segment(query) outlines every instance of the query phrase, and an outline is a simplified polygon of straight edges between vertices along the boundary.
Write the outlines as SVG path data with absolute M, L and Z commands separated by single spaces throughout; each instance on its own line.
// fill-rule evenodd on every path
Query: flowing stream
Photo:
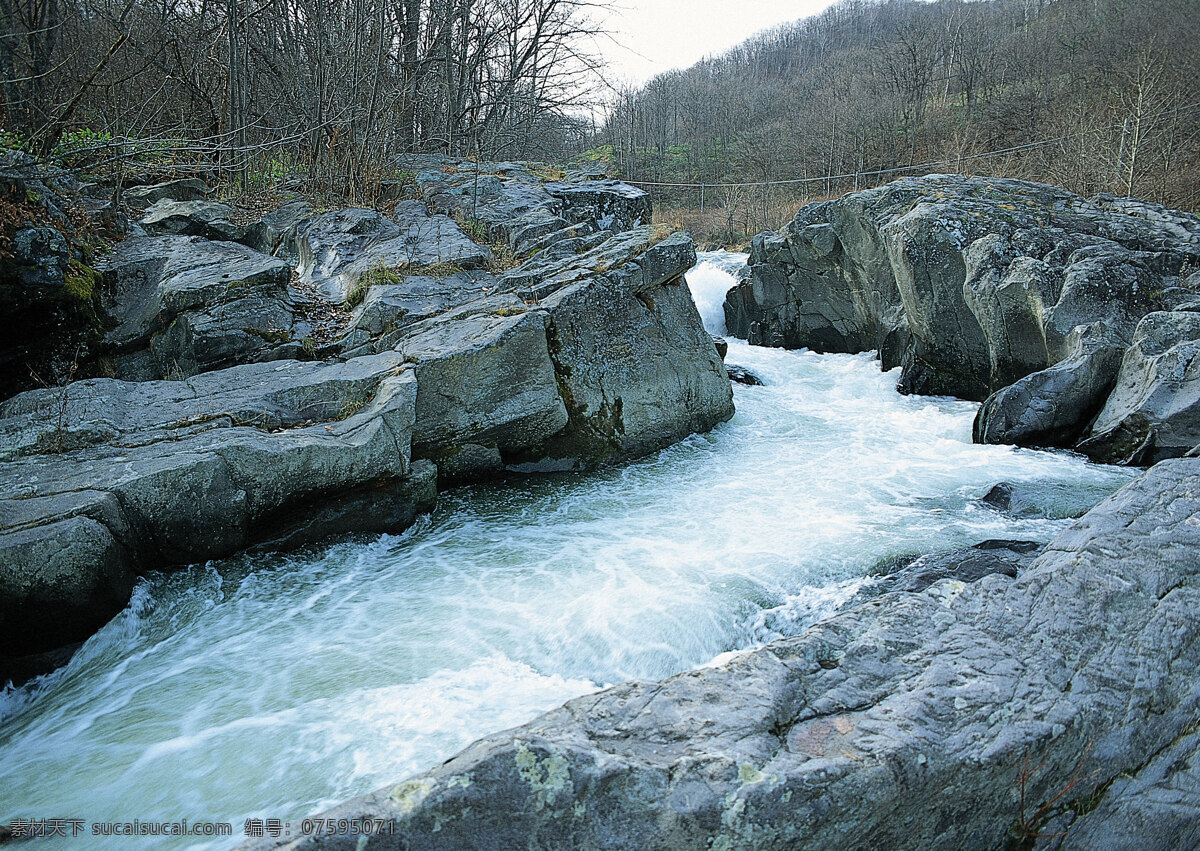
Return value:
M 286 555 L 241 557 L 143 581 L 129 606 L 85 645 L 68 666 L 26 687 L 0 693 L 0 824 L 18 819 L 79 818 L 89 839 L 42 842 L 38 847 L 136 847 L 128 838 L 91 838 L 92 823 L 205 821 L 232 823 L 233 838 L 143 839 L 142 847 L 227 847 L 242 840 L 245 818 L 292 820 L 293 829 L 316 810 L 432 767 L 480 736 L 522 723 L 570 698 L 631 678 L 659 678 L 803 629 L 850 597 L 886 559 L 997 538 L 1049 540 L 1067 521 L 1129 480 L 1130 471 L 1095 466 L 1073 455 L 971 445 L 972 402 L 900 396 L 872 358 L 769 350 L 733 340 L 727 360 L 753 370 L 767 386 L 737 387 L 735 419 L 651 457 L 616 469 L 466 488 L 442 495 L 436 512 L 402 535 L 362 536 Z M 735 280 L 723 270 L 745 256 L 706 254 L 688 279 L 709 330 L 722 331 L 721 299 Z M 1000 480 L 1026 485 L 1051 519 L 1009 517 L 978 502 Z

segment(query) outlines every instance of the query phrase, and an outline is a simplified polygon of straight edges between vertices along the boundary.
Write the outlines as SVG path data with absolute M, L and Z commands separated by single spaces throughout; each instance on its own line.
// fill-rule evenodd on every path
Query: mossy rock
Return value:
M 96 270 L 79 261 L 72 261 L 68 266 L 64 279 L 64 291 L 68 297 L 78 302 L 90 302 L 102 280 L 102 274 Z

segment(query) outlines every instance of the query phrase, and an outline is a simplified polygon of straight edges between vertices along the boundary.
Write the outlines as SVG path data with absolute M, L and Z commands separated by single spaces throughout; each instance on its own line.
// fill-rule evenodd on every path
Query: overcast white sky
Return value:
M 833 4 L 833 0 L 614 0 L 606 22 L 616 44 L 605 40 L 602 49 L 610 63 L 612 81 L 641 83 L 658 73 L 675 68 L 686 68 L 707 55 L 718 53 L 741 42 L 755 33 L 780 23 L 793 21 L 813 15 Z

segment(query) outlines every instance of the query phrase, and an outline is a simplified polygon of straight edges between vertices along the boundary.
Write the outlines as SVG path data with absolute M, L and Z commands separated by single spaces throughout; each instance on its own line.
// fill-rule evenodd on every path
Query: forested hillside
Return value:
M 711 241 L 736 242 L 761 229 L 778 227 L 799 204 L 917 172 L 948 171 L 1033 178 L 1080 192 L 1132 195 L 1187 209 L 1200 207 L 1200 4 L 1195 0 L 843 0 L 818 16 L 767 31 L 722 55 L 658 77 L 639 89 L 614 93 L 605 81 L 595 20 L 601 4 L 588 0 L 72 0 L 0 1 L 0 114 L 3 144 L 89 170 L 140 174 L 193 171 L 213 182 L 235 181 L 246 187 L 301 174 L 309 187 L 370 204 L 403 167 L 398 158 L 408 152 L 436 152 L 485 159 L 563 160 L 582 154 L 630 180 L 700 186 L 652 188 L 660 217 Z M 608 104 L 600 130 L 589 117 L 602 101 Z
M 760 229 L 778 227 L 800 200 L 835 195 L 907 173 L 941 171 L 1010 176 L 1050 182 L 1086 195 L 1105 192 L 1139 197 L 1190 210 L 1200 207 L 1200 3 L 1192 0 L 942 0 L 844 0 L 820 15 L 763 33 L 727 53 L 653 79 L 640 90 L 625 92 L 614 108 L 593 155 L 613 160 L 626 178 L 660 182 L 717 184 L 806 180 L 792 185 L 653 189 L 657 205 L 676 207 L 675 218 L 697 232 L 732 243 Z

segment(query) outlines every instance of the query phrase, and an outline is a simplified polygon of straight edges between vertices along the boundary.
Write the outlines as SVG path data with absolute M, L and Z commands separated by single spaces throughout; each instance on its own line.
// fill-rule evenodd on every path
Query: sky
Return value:
M 612 40 L 603 42 L 601 48 L 610 65 L 610 77 L 613 82 L 642 83 L 657 74 L 671 69 L 688 67 L 707 55 L 719 53 L 740 43 L 753 34 L 781 23 L 809 17 L 834 4 L 832 0 L 615 0 L 609 7 L 606 23 L 612 34 Z

